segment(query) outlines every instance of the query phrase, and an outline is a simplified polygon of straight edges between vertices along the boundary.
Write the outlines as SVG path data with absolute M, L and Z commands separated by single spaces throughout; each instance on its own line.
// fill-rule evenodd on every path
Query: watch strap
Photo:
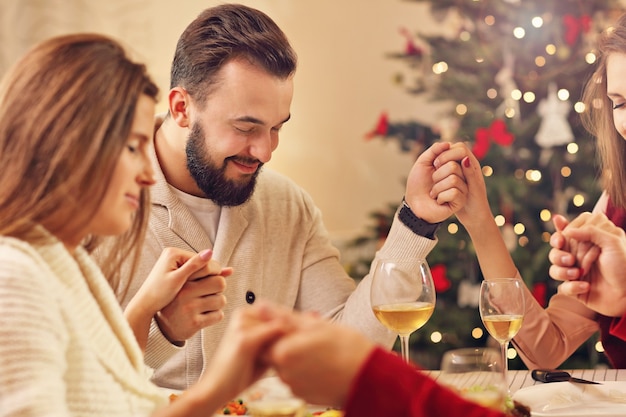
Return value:
M 403 198 L 402 205 L 399 212 L 399 218 L 402 222 L 406 226 L 415 233 L 421 236 L 434 240 L 435 238 L 435 234 L 443 222 L 434 223 L 430 223 L 416 216 Z

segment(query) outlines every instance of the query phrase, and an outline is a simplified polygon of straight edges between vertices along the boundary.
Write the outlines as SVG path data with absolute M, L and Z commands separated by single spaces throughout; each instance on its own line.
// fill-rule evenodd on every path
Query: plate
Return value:
M 626 381 L 608 381 L 598 385 L 581 384 L 566 382 L 559 382 L 536 385 L 520 389 L 513 394 L 513 399 L 530 407 L 533 417 L 583 417 L 596 416 L 609 417 L 626 416 Z

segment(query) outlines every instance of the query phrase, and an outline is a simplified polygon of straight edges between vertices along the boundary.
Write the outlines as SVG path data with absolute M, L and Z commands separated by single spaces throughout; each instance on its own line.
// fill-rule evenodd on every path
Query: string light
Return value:
M 567 166 L 563 166 L 560 172 L 562 176 L 566 178 L 570 176 L 572 172 L 571 168 Z
M 484 333 L 484 332 L 481 328 L 477 327 L 472 330 L 471 334 L 474 339 L 479 339 L 483 337 Z
M 438 331 L 434 331 L 431 335 L 430 338 L 433 343 L 437 343 L 441 342 L 443 338 L 442 334 Z
M 517 39 L 521 39 L 524 38 L 526 33 L 524 28 L 520 27 L 516 27 L 513 31 L 513 36 L 517 38 Z
M 509 347 L 507 351 L 507 358 L 510 359 L 514 359 L 517 357 L 517 353 L 515 349 L 511 347 Z
M 456 234 L 459 230 L 459 226 L 455 223 L 450 223 L 448 226 L 448 232 L 453 235 L 454 234 Z
M 552 216 L 551 211 L 547 209 L 543 209 L 540 213 L 540 219 L 545 222 L 547 222 L 551 220 Z
M 597 341 L 595 345 L 595 350 L 600 353 L 603 353 L 604 351 L 603 345 L 602 345 L 601 341 Z
M 435 74 L 439 75 L 444 73 L 447 72 L 448 68 L 448 64 L 446 62 L 442 61 L 439 62 L 434 64 L 432 68 L 432 70 Z
M 577 144 L 573 142 L 567 145 L 567 152 L 571 154 L 575 154 L 578 152 L 579 148 Z
M 523 98 L 526 103 L 531 103 L 535 101 L 535 94 L 531 91 L 529 91 L 524 93 Z
M 585 201 L 584 195 L 578 194 L 574 196 L 572 200 L 573 203 L 576 207 L 580 207 L 584 205 Z
M 541 180 L 542 176 L 541 172 L 538 170 L 527 170 L 525 175 L 527 180 L 531 182 L 538 182 Z
M 497 226 L 502 227 L 506 222 L 506 220 L 504 216 L 502 215 L 496 215 L 494 218 L 495 222 Z
M 586 108 L 585 104 L 579 101 L 574 104 L 574 110 L 579 114 L 584 112 Z
M 592 52 L 590 52 L 585 55 L 585 62 L 591 65 L 592 64 L 593 64 L 596 62 L 597 58 L 596 54 Z

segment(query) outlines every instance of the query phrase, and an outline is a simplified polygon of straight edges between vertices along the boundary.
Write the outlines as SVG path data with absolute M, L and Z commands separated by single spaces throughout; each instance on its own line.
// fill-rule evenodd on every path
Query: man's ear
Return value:
M 176 122 L 179 127 L 185 128 L 190 126 L 190 119 L 189 115 L 190 105 L 190 97 L 185 89 L 181 87 L 175 87 L 169 91 L 168 98 L 169 113 L 170 113 L 172 119 Z

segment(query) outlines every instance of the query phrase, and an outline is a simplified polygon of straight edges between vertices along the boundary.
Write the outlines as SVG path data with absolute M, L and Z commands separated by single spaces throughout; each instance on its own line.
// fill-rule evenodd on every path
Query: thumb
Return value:
M 451 148 L 450 142 L 436 142 L 427 149 L 419 156 L 417 161 L 421 164 L 427 165 L 428 166 L 432 166 L 436 158 L 443 152 Z
M 569 221 L 563 216 L 557 214 L 553 216 L 553 223 L 557 231 L 563 231 L 569 223 Z

